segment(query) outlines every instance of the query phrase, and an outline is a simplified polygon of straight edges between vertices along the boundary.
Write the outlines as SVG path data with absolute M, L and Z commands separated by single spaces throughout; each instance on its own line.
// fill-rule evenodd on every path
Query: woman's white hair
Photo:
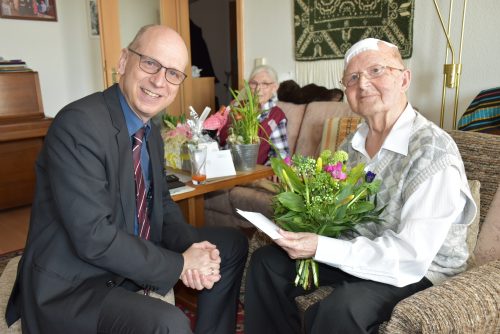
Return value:
M 271 78 L 275 83 L 278 83 L 278 77 L 277 73 L 271 66 L 267 65 L 260 65 L 255 67 L 254 67 L 249 77 L 249 80 L 252 80 L 258 73 L 262 72 L 266 72 Z

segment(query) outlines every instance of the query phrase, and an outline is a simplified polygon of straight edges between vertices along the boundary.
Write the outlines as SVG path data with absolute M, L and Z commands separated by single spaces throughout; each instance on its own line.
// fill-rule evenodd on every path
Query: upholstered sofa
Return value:
M 438 285 L 415 294 L 397 304 L 389 321 L 381 326 L 380 333 L 500 333 L 500 168 L 500 136 L 479 133 L 453 130 L 449 132 L 459 147 L 469 181 L 473 188 L 479 186 L 479 215 L 477 223 L 472 225 L 469 234 L 469 247 L 473 249 L 468 270 Z M 310 294 L 296 299 L 299 308 L 302 312 L 331 292 L 332 288 L 321 288 Z M 268 241 L 259 233 L 254 236 L 251 243 L 252 251 Z
M 344 117 L 355 117 L 346 103 L 338 102 L 313 102 L 306 104 L 297 104 L 279 101 L 279 105 L 286 115 L 287 119 L 287 130 L 289 145 L 292 154 L 296 152 L 310 156 L 317 156 L 320 150 L 320 146 L 327 144 L 321 142 L 323 130 L 328 120 Z M 205 197 L 205 219 L 206 225 L 233 226 L 231 227 L 252 228 L 251 224 L 236 214 L 236 208 L 243 210 L 260 212 L 268 217 L 272 216 L 270 204 L 272 196 L 273 184 L 264 180 L 247 185 L 234 187 L 230 190 L 225 190 L 212 193 Z M 344 128 L 355 127 L 357 121 L 347 122 Z M 337 139 L 330 137 L 329 141 Z
M 500 167 L 500 136 L 471 132 L 451 130 L 449 132 L 459 147 L 464 163 L 467 175 L 479 206 L 479 215 L 476 222 L 471 226 L 468 239 L 471 254 L 468 270 L 446 281 L 440 285 L 429 288 L 401 301 L 395 308 L 390 320 L 381 326 L 380 333 L 500 333 Z M 297 305 L 302 312 L 331 292 L 332 288 L 322 287 L 308 295 L 296 298 Z M 318 148 L 308 153 L 317 153 L 324 143 L 326 137 L 325 132 L 330 131 L 333 123 L 343 125 L 338 119 L 334 122 L 325 119 L 322 139 L 317 139 L 319 129 L 313 130 L 315 143 Z M 255 198 L 249 206 L 256 211 L 266 212 L 271 215 L 268 201 L 272 196 Z M 251 239 L 249 257 L 254 250 L 271 241 L 262 233 L 256 232 Z M 230 204 L 244 205 L 231 197 L 243 191 L 243 189 L 228 196 Z M 241 298 L 244 302 L 244 285 L 243 283 Z M 342 133 L 337 128 L 334 132 Z

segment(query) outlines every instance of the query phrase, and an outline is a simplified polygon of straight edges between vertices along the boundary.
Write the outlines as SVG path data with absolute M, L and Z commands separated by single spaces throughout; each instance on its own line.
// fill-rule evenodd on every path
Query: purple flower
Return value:
M 333 165 L 329 165 L 325 166 L 324 170 L 329 173 L 331 174 L 332 178 L 339 180 L 343 180 L 347 178 L 347 176 L 342 170 L 343 165 L 342 162 L 338 162 L 337 164 Z
M 292 164 L 292 160 L 290 156 L 286 156 L 283 160 L 285 163 L 286 164 L 289 166 L 293 165 Z
M 367 183 L 371 183 L 374 179 L 376 175 L 376 174 L 370 171 L 368 171 L 365 176 L 365 180 Z

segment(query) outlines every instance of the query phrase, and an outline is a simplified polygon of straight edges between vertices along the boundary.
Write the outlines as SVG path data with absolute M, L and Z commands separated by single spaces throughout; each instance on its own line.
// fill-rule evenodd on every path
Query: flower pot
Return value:
M 258 143 L 256 144 L 239 144 L 231 145 L 231 152 L 236 171 L 250 171 L 254 169 L 257 163 L 258 153 L 260 144 Z

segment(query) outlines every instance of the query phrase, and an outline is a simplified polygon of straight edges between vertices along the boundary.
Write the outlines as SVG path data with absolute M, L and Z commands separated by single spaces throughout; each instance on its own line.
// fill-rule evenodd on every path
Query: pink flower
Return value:
M 211 130 L 217 130 L 217 134 L 219 134 L 220 130 L 225 126 L 227 122 L 228 116 L 230 110 L 229 107 L 221 106 L 221 107 L 218 112 L 217 112 L 206 119 L 203 125 L 204 129 Z
M 292 164 L 292 160 L 290 156 L 286 156 L 283 160 L 285 163 L 286 164 L 289 166 L 293 165 Z
M 342 162 L 338 162 L 337 164 L 333 165 L 328 165 L 324 167 L 325 171 L 331 174 L 332 178 L 339 180 L 344 180 L 348 177 L 347 176 L 344 172 L 343 174 L 342 167 L 343 167 Z
M 165 135 L 167 138 L 179 136 L 183 136 L 189 139 L 192 137 L 191 129 L 190 128 L 187 124 L 183 124 L 179 123 L 178 125 L 177 123 L 177 127 L 167 132 Z

